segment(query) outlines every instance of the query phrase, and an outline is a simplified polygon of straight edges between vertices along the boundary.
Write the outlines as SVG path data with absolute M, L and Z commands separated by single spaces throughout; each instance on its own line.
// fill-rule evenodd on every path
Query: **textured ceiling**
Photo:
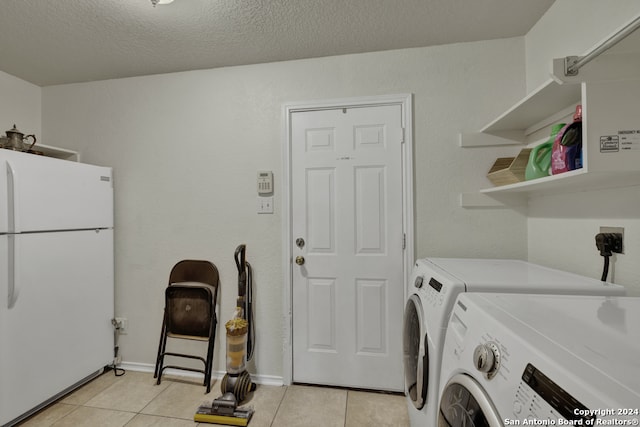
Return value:
M 520 36 L 525 35 L 551 5 L 554 0 L 176 0 L 171 4 L 153 8 L 149 0 L 0 0 L 0 70 L 41 86 L 238 65 L 413 47 Z

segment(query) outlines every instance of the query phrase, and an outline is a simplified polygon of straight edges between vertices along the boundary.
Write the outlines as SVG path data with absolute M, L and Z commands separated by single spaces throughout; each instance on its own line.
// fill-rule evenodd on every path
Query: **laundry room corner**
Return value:
M 0 124 L 5 127 L 1 129 L 10 129 L 12 125 L 19 124 L 20 128 L 37 135 L 41 134 L 42 91 L 40 87 L 1 71 L 0 72 L 0 92 L 3 98 L 11 102 L 0 102 L 0 115 L 3 119 Z
M 640 265 L 637 261 L 640 250 L 640 221 L 637 214 L 640 210 L 640 186 L 594 190 L 585 190 L 552 195 L 539 195 L 529 199 L 527 227 L 529 261 L 593 277 L 601 277 L 604 261 L 595 245 L 595 237 L 603 227 L 620 227 L 624 229 L 623 254 L 613 254 L 608 279 L 615 283 L 625 285 L 630 295 L 640 295 Z M 530 92 L 549 76 L 548 64 L 555 58 L 570 55 L 583 55 L 640 16 L 640 3 L 633 1 L 623 1 L 616 4 L 615 10 L 598 1 L 557 0 L 525 37 L 527 64 L 527 87 Z M 563 26 L 568 16 L 580 24 L 573 27 L 572 31 L 565 31 Z

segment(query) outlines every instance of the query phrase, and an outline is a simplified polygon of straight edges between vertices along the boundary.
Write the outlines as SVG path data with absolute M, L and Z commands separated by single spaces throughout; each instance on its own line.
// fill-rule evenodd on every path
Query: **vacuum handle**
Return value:
M 238 271 L 238 301 L 244 300 L 244 297 L 246 293 L 246 285 L 247 281 L 246 272 L 246 244 L 241 244 L 236 248 L 234 256 L 236 264 Z M 243 310 L 246 307 L 242 306 Z
M 236 264 L 238 271 L 239 274 L 245 270 L 245 260 L 246 246 L 245 244 L 241 244 L 236 248 L 234 256 Z

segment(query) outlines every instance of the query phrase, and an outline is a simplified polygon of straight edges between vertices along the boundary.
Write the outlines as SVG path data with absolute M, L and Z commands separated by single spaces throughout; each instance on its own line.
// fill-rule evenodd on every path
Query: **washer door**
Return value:
M 403 352 L 406 392 L 413 404 L 418 409 L 422 409 L 426 401 L 428 381 L 428 358 L 426 342 L 427 338 L 425 329 L 423 308 L 420 299 L 418 295 L 414 294 L 409 298 L 404 313 L 403 336 Z
M 457 374 L 449 381 L 443 391 L 440 401 L 438 423 L 438 427 L 502 427 L 503 425 L 491 401 L 477 382 L 470 376 L 463 374 Z

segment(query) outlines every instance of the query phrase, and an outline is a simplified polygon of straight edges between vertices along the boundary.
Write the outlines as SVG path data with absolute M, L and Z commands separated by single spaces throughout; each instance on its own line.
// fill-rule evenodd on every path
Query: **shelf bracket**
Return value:
M 566 56 L 564 59 L 564 75 L 567 76 L 577 76 L 579 73 L 579 69 L 580 67 L 576 65 L 579 61 L 580 57 L 578 56 Z
M 489 196 L 479 193 L 460 193 L 459 202 L 461 207 L 466 208 L 506 208 L 505 204 Z
M 606 61 L 594 61 L 586 68 L 582 69 L 579 75 L 573 76 L 564 76 L 565 64 L 565 58 L 557 58 L 553 60 L 553 78 L 559 83 L 566 83 L 571 84 L 575 83 L 620 80 L 636 80 L 640 75 L 640 55 L 636 54 L 617 53 L 615 54 L 611 53 L 606 55 Z
M 479 192 L 473 193 L 459 193 L 459 206 L 466 209 L 516 209 L 526 209 L 528 202 L 528 196 L 523 193 L 493 194 L 490 195 Z

